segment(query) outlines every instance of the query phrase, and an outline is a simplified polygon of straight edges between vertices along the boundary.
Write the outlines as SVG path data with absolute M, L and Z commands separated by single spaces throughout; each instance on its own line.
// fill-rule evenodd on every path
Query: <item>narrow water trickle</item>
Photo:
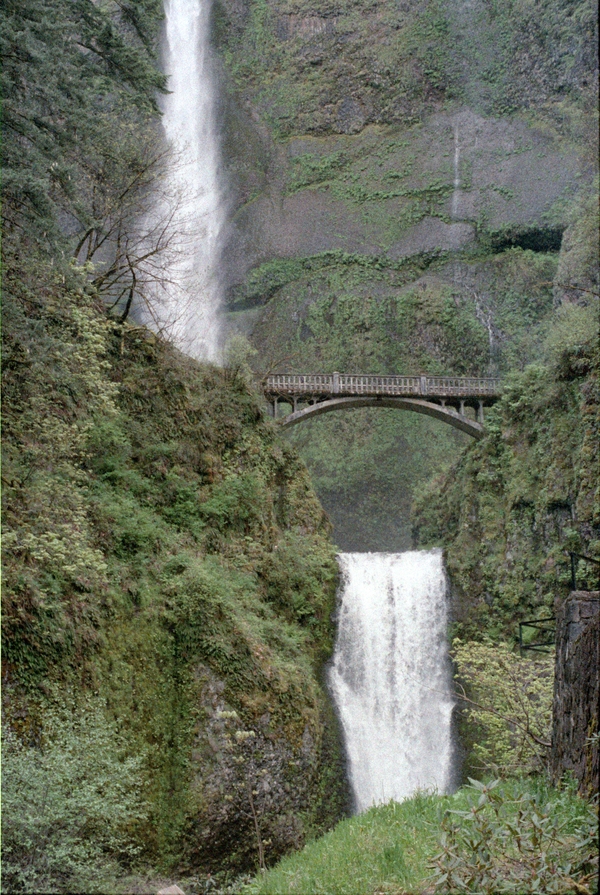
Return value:
M 407 798 L 418 789 L 433 789 L 445 793 L 451 784 L 452 762 L 451 718 L 453 706 L 446 635 L 447 621 L 446 587 L 441 550 L 427 552 L 340 554 L 338 558 L 342 574 L 336 647 L 329 675 L 329 682 L 343 727 L 351 783 L 357 811 L 362 811 L 374 804 Z
M 147 323 L 156 328 L 164 328 L 171 339 L 186 353 L 201 359 L 216 360 L 220 345 L 220 325 L 221 284 L 218 277 L 222 231 L 224 226 L 224 204 L 219 182 L 219 148 L 215 118 L 215 101 L 209 42 L 210 0 L 165 0 L 165 33 L 163 63 L 170 92 L 162 102 L 164 132 L 172 149 L 163 197 L 158 200 L 157 218 L 162 218 L 172 231 L 167 270 Z
M 455 220 L 458 216 L 461 184 L 460 175 L 460 153 L 459 130 L 458 124 L 454 125 L 454 158 L 453 169 L 454 173 L 452 198 L 451 203 L 451 218 Z

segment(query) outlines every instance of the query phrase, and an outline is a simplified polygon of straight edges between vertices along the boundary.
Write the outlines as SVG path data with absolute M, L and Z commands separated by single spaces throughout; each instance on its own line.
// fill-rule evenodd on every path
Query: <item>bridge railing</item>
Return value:
M 473 377 L 440 377 L 418 376 L 384 376 L 332 373 L 334 374 L 278 374 L 267 377 L 264 390 L 267 395 L 280 396 L 291 396 L 366 395 L 406 395 L 443 398 L 448 397 L 496 397 L 500 392 L 500 379 Z
M 343 375 L 339 374 L 337 393 L 354 395 L 367 394 L 416 395 L 420 394 L 419 377 L 381 376 L 359 375 Z M 335 386 L 335 379 L 333 385 Z
M 499 394 L 500 388 L 500 380 L 489 378 L 463 377 L 423 377 L 426 381 L 427 394 L 458 397 L 466 395 L 481 396 L 495 396 Z

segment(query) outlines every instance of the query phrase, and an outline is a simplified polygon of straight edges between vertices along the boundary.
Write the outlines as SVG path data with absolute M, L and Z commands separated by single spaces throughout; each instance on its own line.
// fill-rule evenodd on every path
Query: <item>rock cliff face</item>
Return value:
M 565 771 L 571 771 L 578 780 L 580 791 L 590 796 L 598 792 L 599 777 L 598 714 L 600 699 L 599 649 L 600 645 L 600 592 L 572 592 L 567 600 L 556 603 L 557 642 L 553 715 L 551 767 L 555 779 L 559 780 Z
M 500 4 L 486 0 L 403 2 L 388 7 L 352 0 L 316 9 L 299 0 L 220 0 L 214 14 L 216 50 L 222 65 L 224 148 L 233 214 L 226 260 L 231 324 L 243 328 L 259 348 L 264 367 L 298 371 L 502 373 L 536 358 L 540 330 L 557 300 L 573 297 L 573 287 L 589 288 L 594 280 L 594 209 L 580 215 L 594 170 L 593 90 L 595 62 L 593 47 L 594 13 L 590 4 L 554 2 L 534 8 L 520 0 Z M 303 451 L 343 548 L 392 549 L 408 545 L 407 513 L 415 486 L 455 457 L 465 442 L 422 421 L 354 411 L 351 426 L 329 418 L 293 436 Z M 350 513 L 354 517 L 351 531 L 343 521 Z M 420 454 L 425 441 L 435 448 Z
M 572 305 L 566 311 L 556 336 L 554 367 L 532 366 L 509 377 L 502 400 L 487 415 L 487 435 L 448 472 L 433 483 L 415 504 L 413 519 L 416 542 L 423 546 L 432 543 L 445 545 L 455 619 L 463 636 L 480 638 L 482 630 L 516 639 L 518 622 L 552 614 L 555 596 L 568 597 L 571 582 L 568 549 L 596 557 L 600 546 L 600 508 L 595 470 L 598 463 L 598 361 L 595 312 L 580 331 L 577 326 L 590 315 L 590 309 Z M 594 587 L 596 571 L 592 565 L 581 561 L 578 574 L 583 586 Z

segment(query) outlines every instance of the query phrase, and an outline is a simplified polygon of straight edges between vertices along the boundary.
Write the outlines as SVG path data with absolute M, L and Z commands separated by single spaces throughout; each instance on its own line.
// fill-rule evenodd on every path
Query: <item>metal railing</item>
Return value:
M 556 621 L 554 616 L 550 616 L 539 619 L 535 619 L 519 623 L 519 644 L 521 653 L 527 650 L 548 653 L 554 648 L 556 632 L 555 624 L 549 627 L 547 623 Z M 542 639 L 531 642 L 524 642 L 523 633 L 523 628 L 528 628 L 536 630 Z
M 375 396 L 379 395 L 414 396 L 444 398 L 448 397 L 465 398 L 471 397 L 482 398 L 498 397 L 500 390 L 500 380 L 491 378 L 461 377 L 399 376 L 394 375 L 386 376 L 355 374 L 279 374 L 268 376 L 264 385 L 265 394 L 276 396 L 365 395 Z
M 521 652 L 526 651 L 548 652 L 554 647 L 556 632 L 554 615 L 542 618 L 519 622 L 519 644 Z M 600 560 L 574 551 L 569 551 L 571 571 L 571 591 L 577 591 L 577 568 L 578 560 L 583 560 L 594 564 L 599 567 L 598 574 L 600 587 Z M 524 638 L 524 632 L 526 628 L 537 630 L 538 638 L 528 642 Z

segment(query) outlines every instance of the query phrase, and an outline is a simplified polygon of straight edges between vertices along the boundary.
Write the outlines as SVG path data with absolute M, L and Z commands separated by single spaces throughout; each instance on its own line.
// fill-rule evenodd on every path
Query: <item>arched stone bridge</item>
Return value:
M 268 376 L 263 385 L 265 396 L 272 404 L 274 417 L 278 418 L 278 402 L 289 405 L 292 411 L 280 419 L 283 426 L 288 427 L 321 414 L 336 410 L 370 406 L 409 410 L 434 417 L 478 439 L 484 435 L 484 408 L 498 400 L 500 392 L 500 379 L 485 378 L 406 376 L 346 375 L 335 372 L 331 374 L 301 375 L 280 374 Z M 466 408 L 473 408 L 473 416 L 467 415 Z

